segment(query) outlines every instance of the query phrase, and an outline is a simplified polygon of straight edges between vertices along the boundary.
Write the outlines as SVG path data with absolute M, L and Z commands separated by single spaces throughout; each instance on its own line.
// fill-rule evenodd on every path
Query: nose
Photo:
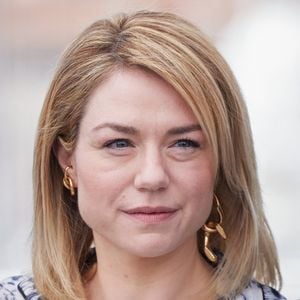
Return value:
M 146 151 L 142 156 L 140 160 L 134 180 L 134 184 L 137 189 L 141 190 L 154 192 L 155 191 L 159 191 L 163 190 L 167 188 L 169 184 L 169 177 L 163 160 L 160 151 L 152 149 L 153 150 Z

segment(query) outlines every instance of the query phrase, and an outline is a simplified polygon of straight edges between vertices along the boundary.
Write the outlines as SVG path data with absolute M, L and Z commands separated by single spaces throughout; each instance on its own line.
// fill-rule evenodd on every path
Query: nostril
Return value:
M 137 179 L 139 180 L 135 180 L 135 187 L 140 190 L 151 191 L 151 192 L 158 191 L 164 191 L 168 186 L 168 182 L 166 181 L 153 182 L 149 181 L 141 180 Z
M 163 157 L 158 148 L 157 145 L 151 145 L 151 147 L 145 150 L 145 152 L 141 155 L 136 174 L 134 180 L 135 188 L 139 189 L 151 191 L 163 191 L 168 187 L 169 183 L 169 178 L 167 170 L 163 161 Z
M 140 173 L 135 176 L 134 184 L 137 189 L 140 189 L 152 191 L 161 191 L 165 190 L 168 186 L 169 184 L 169 180 L 168 176 L 165 172 L 160 174 L 151 173 L 153 174 Z

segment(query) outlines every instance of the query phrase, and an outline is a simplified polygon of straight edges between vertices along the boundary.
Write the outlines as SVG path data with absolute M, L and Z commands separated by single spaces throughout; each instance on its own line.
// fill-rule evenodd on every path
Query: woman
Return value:
M 142 11 L 131 15 L 122 15 L 110 20 L 100 20 L 89 27 L 74 41 L 64 55 L 48 92 L 39 122 L 34 164 L 35 220 L 33 234 L 33 277 L 13 277 L 2 283 L 1 295 L 20 295 L 34 299 L 118 299 L 285 299 L 277 291 L 267 285 L 280 286 L 281 279 L 275 246 L 263 211 L 247 112 L 236 82 L 227 64 L 216 50 L 193 25 L 172 14 Z

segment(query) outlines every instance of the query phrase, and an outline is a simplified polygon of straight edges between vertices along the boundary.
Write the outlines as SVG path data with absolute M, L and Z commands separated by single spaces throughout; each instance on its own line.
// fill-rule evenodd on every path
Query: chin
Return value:
M 127 248 L 124 247 L 127 252 L 138 257 L 145 258 L 153 258 L 163 256 L 168 254 L 172 252 L 178 248 L 180 244 L 178 244 L 173 241 L 168 241 L 168 239 L 160 236 L 160 237 L 154 234 L 150 234 L 153 236 L 149 236 L 141 238 L 137 240 L 132 240 L 131 244 L 126 247 Z

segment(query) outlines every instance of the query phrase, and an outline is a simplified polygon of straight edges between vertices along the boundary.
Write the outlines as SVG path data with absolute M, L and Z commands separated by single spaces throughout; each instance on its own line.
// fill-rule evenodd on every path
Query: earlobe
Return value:
M 76 184 L 76 174 L 74 160 L 74 153 L 67 149 L 66 144 L 63 140 L 63 139 L 59 137 L 56 142 L 53 150 L 59 164 L 63 172 L 68 168 L 68 173 L 70 177 L 74 182 L 75 186 Z
M 69 190 L 70 190 L 71 196 L 75 196 L 75 187 L 73 181 L 70 176 L 69 173 L 69 169 L 71 169 L 71 167 L 66 167 L 64 171 L 63 183 L 65 187 Z

